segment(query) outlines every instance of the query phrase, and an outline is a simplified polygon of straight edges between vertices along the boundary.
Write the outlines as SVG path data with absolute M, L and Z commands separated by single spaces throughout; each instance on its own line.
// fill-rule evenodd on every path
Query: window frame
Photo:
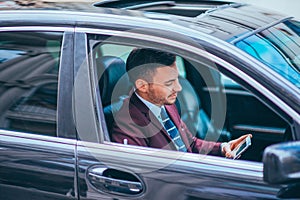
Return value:
M 76 28 L 78 32 L 85 32 L 87 35 L 92 34 L 96 34 L 102 37 L 116 37 L 121 40 L 116 40 L 115 44 L 129 45 L 136 44 L 135 46 L 139 46 L 142 43 L 149 43 L 151 47 L 156 48 L 154 46 L 165 45 L 164 50 L 169 51 L 173 50 L 174 46 L 178 51 L 183 50 L 187 53 L 188 52 L 195 54 L 211 61 L 219 64 L 219 65 L 224 68 L 220 71 L 226 70 L 231 73 L 239 79 L 241 79 L 249 85 L 249 87 L 255 88 L 259 94 L 268 99 L 271 99 L 267 95 L 274 97 L 277 101 L 276 107 L 277 107 L 285 113 L 290 113 L 286 110 L 290 110 L 290 108 L 286 109 L 288 105 L 277 97 L 270 91 L 268 90 L 262 85 L 247 74 L 234 66 L 230 63 L 220 57 L 216 57 L 216 56 L 208 52 L 204 51 L 200 49 L 195 49 L 195 47 L 191 46 L 187 43 L 187 44 L 180 42 L 163 38 L 159 38 L 150 34 L 144 33 L 143 34 L 139 33 L 126 33 L 126 32 L 107 29 L 80 28 Z M 193 50 L 199 51 L 196 54 Z M 119 41 L 126 40 L 128 41 L 122 42 Z M 186 48 L 188 45 L 191 49 Z M 282 102 L 281 106 L 278 102 Z M 259 87 L 262 90 L 258 91 Z M 135 43 L 131 42 L 135 40 Z M 93 93 L 97 93 L 95 90 Z M 177 44 L 183 45 L 181 46 Z M 291 122 L 290 120 L 287 121 Z M 111 38 L 110 41 L 111 44 Z

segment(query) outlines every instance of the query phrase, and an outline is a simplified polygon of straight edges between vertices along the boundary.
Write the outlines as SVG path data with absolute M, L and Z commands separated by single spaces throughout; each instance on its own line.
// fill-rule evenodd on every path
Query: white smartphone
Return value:
M 252 137 L 248 136 L 232 151 L 235 152 L 235 155 L 233 159 L 238 159 L 245 150 L 246 152 L 247 147 L 248 149 L 251 144 L 251 138 Z

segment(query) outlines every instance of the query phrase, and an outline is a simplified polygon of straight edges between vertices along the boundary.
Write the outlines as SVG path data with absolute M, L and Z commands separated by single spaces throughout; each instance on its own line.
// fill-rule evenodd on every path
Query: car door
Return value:
M 107 129 L 110 125 L 105 115 L 105 100 L 107 96 L 103 96 L 103 89 L 98 83 L 104 70 L 97 69 L 97 58 L 105 55 L 96 47 L 111 43 L 113 47 L 110 56 L 116 52 L 120 57 L 124 56 L 123 51 L 119 52 L 122 47 L 125 52 L 137 46 L 164 49 L 180 55 L 186 56 L 199 63 L 214 62 L 243 79 L 248 80 L 249 76 L 229 63 L 191 45 L 174 40 L 145 33 L 128 33 L 114 29 L 88 28 L 77 27 L 75 49 L 84 49 L 87 54 L 78 53 L 74 56 L 76 60 L 75 69 L 74 102 L 77 134 L 79 139 L 77 146 L 78 166 L 77 164 L 79 198 L 84 199 L 189 199 L 231 199 L 235 198 L 246 199 L 275 199 L 281 186 L 269 185 L 263 181 L 263 166 L 261 162 L 252 162 L 240 160 L 232 160 L 206 155 L 185 153 L 149 148 L 113 143 L 109 141 L 109 130 Z M 121 84 L 108 89 L 115 90 L 118 95 L 128 89 Z M 165 31 L 158 34 L 171 36 L 175 33 L 167 33 Z M 111 101 L 114 94 L 108 97 Z M 257 84 L 257 90 L 262 86 Z
M 65 91 L 72 83 L 72 74 L 67 72 L 72 71 L 73 60 L 68 58 L 73 56 L 73 37 L 72 28 L 63 28 L 32 26 L 17 26 L 13 27 L 0 27 L 0 97 L 1 101 L 0 110 L 0 199 L 34 199 L 38 200 L 45 199 L 77 199 L 75 168 L 75 149 L 76 143 L 75 134 L 71 132 L 72 124 L 68 123 L 69 127 L 65 126 L 60 120 L 68 118 L 71 112 L 65 114 L 64 109 L 68 108 L 71 99 Z M 68 73 L 63 75 L 59 73 Z

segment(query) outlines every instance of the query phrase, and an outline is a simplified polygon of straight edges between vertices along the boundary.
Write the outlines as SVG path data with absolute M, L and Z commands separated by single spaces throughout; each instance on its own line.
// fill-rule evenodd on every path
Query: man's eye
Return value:
M 172 86 L 173 82 L 167 82 L 169 83 L 165 83 L 165 86 Z

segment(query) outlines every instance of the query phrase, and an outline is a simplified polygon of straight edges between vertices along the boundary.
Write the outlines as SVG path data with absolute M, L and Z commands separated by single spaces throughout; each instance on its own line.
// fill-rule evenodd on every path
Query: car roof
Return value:
M 0 2 L 0 13 L 18 10 L 20 14 L 24 10 L 34 11 L 32 10 L 41 11 L 55 12 L 58 16 L 53 16 L 53 19 L 61 15 L 65 19 L 63 23 L 67 24 L 90 19 L 81 16 L 86 16 L 91 13 L 132 17 L 142 19 L 155 19 L 155 21 L 169 21 L 174 24 L 190 28 L 226 41 L 230 41 L 246 34 L 270 25 L 287 19 L 288 17 L 276 12 L 256 7 L 247 4 L 233 3 L 228 1 L 216 0 L 205 1 L 197 0 L 179 1 L 174 1 L 124 0 L 108 0 L 96 2 L 87 0 L 85 1 L 70 2 L 62 0 L 34 1 L 27 0 L 22 2 L 21 0 L 16 2 L 10 1 Z M 67 17 L 67 15 L 72 15 L 72 13 L 78 17 Z M 40 19 L 41 21 L 49 19 L 49 15 L 46 19 Z M 27 15 L 31 14 L 27 12 Z

